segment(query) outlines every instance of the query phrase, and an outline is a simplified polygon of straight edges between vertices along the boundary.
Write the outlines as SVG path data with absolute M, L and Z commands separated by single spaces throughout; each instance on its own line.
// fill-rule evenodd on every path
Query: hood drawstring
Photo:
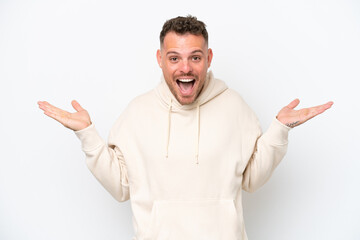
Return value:
M 196 149 L 195 156 L 196 164 L 199 164 L 198 158 L 199 152 L 199 142 L 200 126 L 200 105 L 198 102 L 197 107 L 197 127 L 196 136 L 197 134 L 196 139 Z
M 170 135 L 171 119 L 172 103 L 172 99 L 170 99 L 170 102 L 168 112 L 168 123 L 167 134 L 166 149 L 166 154 L 165 158 L 167 159 L 168 157 L 168 153 L 169 141 Z
M 196 114 L 197 118 L 196 129 L 196 140 L 195 147 L 196 145 L 195 154 L 195 163 L 198 164 L 199 164 L 198 156 L 199 154 L 199 143 L 200 125 L 200 105 L 201 104 L 197 103 L 197 110 Z M 170 99 L 170 102 L 168 110 L 168 125 L 167 132 L 166 149 L 166 153 L 165 158 L 168 159 L 168 152 L 170 136 L 171 120 L 172 103 L 172 99 Z

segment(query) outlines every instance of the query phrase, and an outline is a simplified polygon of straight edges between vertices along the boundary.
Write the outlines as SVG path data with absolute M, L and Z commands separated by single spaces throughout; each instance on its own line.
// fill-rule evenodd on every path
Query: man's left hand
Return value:
M 330 108 L 333 104 L 331 101 L 325 104 L 313 107 L 297 110 L 293 109 L 300 103 L 300 99 L 295 99 L 289 104 L 280 110 L 280 111 L 276 117 L 279 121 L 287 126 L 292 128 L 296 126 L 298 126 L 321 113 Z

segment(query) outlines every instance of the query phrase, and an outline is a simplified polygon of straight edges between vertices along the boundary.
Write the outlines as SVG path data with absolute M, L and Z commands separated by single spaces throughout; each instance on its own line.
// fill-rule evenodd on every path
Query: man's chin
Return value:
M 194 103 L 196 98 L 192 97 L 176 97 L 176 98 L 181 105 L 189 105 L 193 103 Z

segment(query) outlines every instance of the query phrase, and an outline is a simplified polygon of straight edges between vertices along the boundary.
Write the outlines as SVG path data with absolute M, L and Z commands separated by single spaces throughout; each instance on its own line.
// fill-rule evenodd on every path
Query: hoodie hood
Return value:
M 171 112 L 186 111 L 191 110 L 195 108 L 197 109 L 196 114 L 197 121 L 196 122 L 197 125 L 195 135 L 195 163 L 199 165 L 199 159 L 198 152 L 199 154 L 200 120 L 200 106 L 210 101 L 223 92 L 227 89 L 226 85 L 223 81 L 214 78 L 212 71 L 208 71 L 205 82 L 202 90 L 196 100 L 192 104 L 184 105 L 180 104 L 172 93 L 167 84 L 165 80 L 163 74 L 160 83 L 156 89 L 156 93 L 159 98 L 161 102 L 168 110 L 167 118 L 168 118 L 167 132 L 165 148 L 165 158 L 167 159 L 169 154 L 168 151 L 170 140 L 171 135 L 170 131 L 171 127 Z

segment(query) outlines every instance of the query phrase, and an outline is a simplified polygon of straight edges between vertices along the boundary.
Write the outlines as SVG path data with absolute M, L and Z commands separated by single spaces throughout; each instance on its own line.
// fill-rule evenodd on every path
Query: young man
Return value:
M 75 101 L 71 102 L 77 112 L 69 113 L 53 106 L 46 102 L 39 102 L 40 108 L 48 115 L 74 131 L 81 141 L 88 167 L 105 188 L 119 201 L 131 200 L 136 240 L 200 240 L 247 240 L 243 221 L 242 206 L 242 189 L 252 192 L 265 183 L 286 152 L 288 131 L 331 107 L 332 102 L 312 108 L 294 110 L 300 101 L 296 99 L 281 110 L 267 131 L 262 135 L 257 118 L 238 93 L 228 88 L 224 82 L 214 78 L 212 72 L 207 72 L 213 57 L 212 51 L 208 46 L 208 35 L 204 23 L 192 16 L 175 18 L 167 21 L 164 25 L 160 35 L 160 48 L 157 52 L 157 61 L 163 73 L 162 81 L 155 89 L 134 99 L 118 119 L 110 132 L 108 145 L 101 139 L 91 121 L 88 113 Z

